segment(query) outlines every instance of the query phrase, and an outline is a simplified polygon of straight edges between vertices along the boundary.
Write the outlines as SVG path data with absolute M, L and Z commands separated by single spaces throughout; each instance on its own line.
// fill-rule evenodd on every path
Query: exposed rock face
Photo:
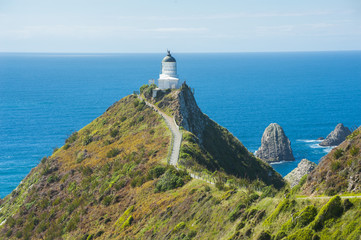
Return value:
M 312 170 L 316 168 L 317 164 L 310 161 L 306 159 L 302 159 L 300 163 L 299 163 L 297 167 L 284 177 L 284 179 L 288 181 L 290 183 L 291 187 L 291 188 L 297 185 L 302 177 L 307 174 L 309 174 Z
M 178 96 L 179 107 L 175 114 L 175 119 L 178 125 L 184 127 L 184 129 L 193 133 L 198 137 L 201 143 L 203 142 L 203 132 L 208 122 L 205 116 L 200 109 L 197 104 L 193 95 L 190 88 L 184 83 L 180 92 Z
M 276 123 L 271 123 L 265 130 L 262 137 L 261 143 L 261 147 L 256 151 L 256 156 L 268 162 L 289 161 L 295 161 L 292 151 L 290 142 L 280 125 Z
M 322 141 L 319 145 L 322 146 L 337 146 L 343 142 L 346 138 L 347 136 L 351 134 L 351 131 L 341 123 L 339 123 L 336 127 L 326 138 L 326 139 Z

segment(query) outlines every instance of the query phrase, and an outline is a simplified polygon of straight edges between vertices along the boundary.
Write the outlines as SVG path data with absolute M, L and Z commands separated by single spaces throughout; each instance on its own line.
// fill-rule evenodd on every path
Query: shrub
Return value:
M 333 154 L 334 158 L 337 159 L 338 159 L 343 156 L 344 151 L 342 150 L 344 149 L 339 148 L 335 150 Z
M 85 146 L 91 143 L 93 139 L 92 138 L 90 135 L 86 135 L 83 140 L 83 145 Z
M 132 223 L 134 219 L 132 215 L 128 217 L 126 221 L 125 221 L 121 227 L 121 229 L 123 229 L 130 226 Z
M 120 150 L 116 148 L 113 148 L 109 151 L 108 152 L 106 156 L 109 158 L 111 158 L 117 156 L 121 151 Z
M 53 150 L 53 154 L 59 150 L 59 148 L 58 147 L 54 147 Z
M 353 131 L 350 135 L 345 138 L 349 140 L 350 140 L 357 136 L 360 132 L 359 130 L 354 130 L 356 131 Z
M 181 222 L 175 226 L 172 232 L 174 233 L 178 232 L 186 227 L 186 224 L 183 222 Z
M 44 162 L 46 162 L 48 158 L 45 156 L 41 159 L 41 163 L 44 164 L 46 163 Z
M 57 175 L 52 175 L 48 177 L 47 182 L 49 183 L 53 183 L 59 181 L 59 176 Z
M 68 137 L 69 138 L 65 140 L 65 144 L 66 143 L 70 144 L 76 141 L 78 137 L 78 132 L 74 132 Z
M 133 102 L 134 107 L 137 107 L 139 105 L 140 101 L 138 99 L 134 99 L 136 100 Z
M 277 233 L 274 238 L 274 240 L 280 240 L 286 237 L 287 236 L 285 232 L 284 231 L 281 231 L 277 232 Z
M 240 202 L 239 202 L 234 210 L 230 213 L 229 218 L 231 222 L 232 220 L 232 222 L 238 219 L 239 217 L 242 213 L 246 207 L 246 206 L 242 201 Z
M 145 180 L 144 176 L 136 176 L 136 177 L 132 179 L 131 183 L 131 187 L 138 187 L 142 185 L 145 181 Z
M 108 196 L 106 196 L 104 197 L 102 202 L 104 206 L 109 206 L 111 203 L 113 199 L 114 198 L 110 195 Z
M 10 228 L 6 233 L 6 237 L 10 237 L 12 234 L 12 230 Z
M 306 207 L 300 211 L 294 214 L 292 218 L 285 223 L 282 227 L 282 230 L 289 231 L 294 228 L 302 228 L 306 226 L 312 222 L 317 214 L 317 210 L 315 206 L 311 205 Z
M 66 149 L 70 148 L 70 144 L 68 143 L 66 143 L 63 147 L 64 150 L 68 150 Z
M 144 120 L 144 116 L 142 115 L 140 116 L 138 116 L 136 120 L 137 123 L 139 123 L 143 121 Z
M 145 84 L 141 86 L 140 89 L 140 93 L 142 94 L 145 89 L 149 87 L 149 85 L 147 84 Z
M 149 171 L 147 175 L 147 179 L 149 180 L 158 178 L 165 173 L 166 169 L 166 167 L 165 166 L 157 165 L 153 167 L 149 170 Z
M 294 201 L 296 200 L 285 199 L 281 202 L 280 202 L 276 208 L 269 217 L 265 220 L 265 224 L 271 224 L 278 216 L 281 212 L 288 211 L 291 209 L 292 209 L 296 202 Z
M 337 218 L 341 216 L 343 212 L 343 207 L 341 202 L 341 198 L 338 196 L 336 196 L 332 198 L 323 206 L 313 222 L 311 224 L 311 228 L 317 231 L 322 229 L 325 222 L 330 219 Z
M 126 116 L 122 116 L 120 119 L 121 122 L 123 122 L 128 118 Z
M 86 157 L 87 156 L 87 152 L 85 151 L 81 151 L 77 154 L 76 161 L 77 163 L 81 163 Z
M 286 239 L 291 240 L 312 240 L 314 235 L 314 231 L 308 228 L 304 228 L 297 231 L 293 234 L 287 237 L 289 238 Z
M 331 169 L 334 171 L 338 170 L 341 166 L 341 162 L 338 160 L 334 161 L 332 161 L 331 164 Z
M 171 168 L 167 170 L 160 180 L 156 183 L 155 190 L 157 192 L 162 192 L 180 187 L 184 185 L 185 181 L 191 180 L 189 176 L 186 172 L 177 170 L 173 167 L 171 167 Z
M 360 149 L 355 146 L 352 146 L 351 150 L 350 148 L 350 153 L 352 156 L 356 156 L 359 152 Z
M 23 237 L 23 233 L 21 231 L 17 231 L 19 232 L 16 232 L 16 237 L 20 239 L 21 238 Z
M 272 238 L 269 232 L 267 231 L 262 231 L 258 237 L 257 240 L 271 240 Z
M 119 131 L 118 129 L 112 129 L 110 132 L 110 136 L 114 138 L 118 135 Z

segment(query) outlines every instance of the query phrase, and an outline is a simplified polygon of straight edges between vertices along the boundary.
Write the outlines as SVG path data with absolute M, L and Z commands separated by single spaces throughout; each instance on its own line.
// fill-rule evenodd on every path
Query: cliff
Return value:
M 206 169 L 211 172 L 217 171 L 226 173 L 239 178 L 244 178 L 253 181 L 258 179 L 269 185 L 271 184 L 278 188 L 284 185 L 280 175 L 276 172 L 269 165 L 258 159 L 244 147 L 242 143 L 226 129 L 222 127 L 212 120 L 199 109 L 191 90 L 187 85 L 183 84 L 181 91 L 173 91 L 166 94 L 158 96 L 153 102 L 164 111 L 168 112 L 174 116 L 177 124 L 185 129 L 180 156 L 180 164 L 196 172 L 201 173 Z
M 281 126 L 276 123 L 271 123 L 265 130 L 262 137 L 261 142 L 261 147 L 256 151 L 256 156 L 268 162 L 289 161 L 295 161 L 293 154 L 290 141 L 285 134 Z

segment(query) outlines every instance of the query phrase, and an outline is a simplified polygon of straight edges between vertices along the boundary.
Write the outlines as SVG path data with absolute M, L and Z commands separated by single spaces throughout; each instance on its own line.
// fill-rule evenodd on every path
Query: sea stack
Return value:
M 351 134 L 351 131 L 341 123 L 339 123 L 336 127 L 319 145 L 322 146 L 337 146 L 343 142 L 346 138 L 347 136 Z
M 308 174 L 316 168 L 317 164 L 306 159 L 302 159 L 300 163 L 299 163 L 297 167 L 284 177 L 284 179 L 290 183 L 291 187 L 291 188 L 295 186 L 299 183 L 301 179 L 304 175 Z
M 285 134 L 281 126 L 276 123 L 271 123 L 265 130 L 262 137 L 261 143 L 261 147 L 256 151 L 256 156 L 268 162 L 289 161 L 293 161 L 295 160 L 292 152 L 291 145 L 290 141 Z

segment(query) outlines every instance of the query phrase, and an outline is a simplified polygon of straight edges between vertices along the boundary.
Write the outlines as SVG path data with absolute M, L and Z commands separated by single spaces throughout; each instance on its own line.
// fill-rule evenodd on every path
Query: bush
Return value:
M 262 231 L 258 237 L 257 240 L 271 240 L 271 236 L 269 232 L 265 231 Z
M 350 148 L 350 153 L 352 156 L 356 156 L 359 152 L 360 149 L 355 146 L 352 146 L 351 150 Z
M 288 237 L 287 239 L 290 240 L 312 240 L 315 233 L 314 232 L 314 231 L 308 228 L 304 228 L 297 231 L 293 234 Z
M 106 196 L 104 197 L 102 202 L 104 206 L 109 206 L 111 203 L 113 199 L 113 197 L 109 195 L 110 196 Z
M 66 143 L 70 144 L 76 141 L 78 137 L 78 132 L 74 132 L 68 137 L 69 138 L 65 140 L 65 144 Z
M 140 89 L 140 93 L 142 94 L 145 89 L 149 87 L 149 85 L 147 84 L 145 84 L 141 86 Z
M 339 148 L 335 150 L 333 154 L 334 158 L 337 159 L 338 159 L 343 156 L 344 151 L 342 150 L 344 149 Z
M 68 143 L 66 143 L 63 147 L 64 150 L 68 150 L 66 149 L 70 148 L 70 144 Z
M 44 164 L 46 163 L 44 162 L 46 162 L 48 158 L 45 156 L 41 159 L 41 163 Z
M 131 183 L 131 187 L 133 187 L 133 188 L 141 186 L 145 181 L 145 180 L 144 176 L 136 176 L 136 177 L 132 179 Z
M 83 140 L 83 145 L 85 146 L 91 143 L 93 139 L 92 138 L 90 135 L 86 135 Z
M 150 180 L 158 178 L 165 173 L 166 169 L 166 167 L 164 166 L 158 165 L 153 167 L 149 170 L 149 171 L 147 175 L 147 179 Z
M 78 153 L 76 157 L 76 161 L 77 163 L 81 163 L 86 157 L 87 156 L 87 152 L 85 151 L 82 151 L 78 152 Z
M 341 162 L 338 160 L 334 161 L 332 161 L 331 164 L 331 169 L 334 171 L 338 170 L 341 166 Z
M 281 212 L 288 211 L 293 208 L 296 203 L 295 200 L 285 199 L 281 202 L 280 202 L 276 208 L 269 217 L 265 220 L 265 224 L 270 224 L 278 217 Z
M 186 227 L 186 224 L 183 222 L 181 222 L 175 226 L 172 232 L 174 233 L 178 232 Z
M 118 129 L 112 129 L 110 132 L 110 136 L 114 138 L 118 135 L 119 131 Z
M 310 224 L 314 219 L 317 214 L 317 210 L 315 206 L 311 205 L 306 207 L 300 211 L 294 214 L 292 218 L 285 223 L 282 227 L 282 230 L 289 231 L 294 228 L 302 228 Z
M 121 151 L 120 150 L 116 148 L 113 148 L 109 151 L 108 152 L 106 156 L 109 158 L 111 158 L 117 156 Z
M 162 192 L 180 187 L 184 185 L 185 181 L 186 181 L 190 180 L 190 176 L 185 172 L 176 170 L 173 166 L 171 168 L 167 170 L 160 180 L 156 183 L 155 190 L 157 192 Z
M 343 212 L 343 207 L 341 202 L 341 198 L 338 196 L 336 196 L 332 198 L 323 206 L 313 222 L 312 221 L 311 228 L 317 231 L 322 229 L 325 222 L 330 219 L 337 218 L 341 216 Z

